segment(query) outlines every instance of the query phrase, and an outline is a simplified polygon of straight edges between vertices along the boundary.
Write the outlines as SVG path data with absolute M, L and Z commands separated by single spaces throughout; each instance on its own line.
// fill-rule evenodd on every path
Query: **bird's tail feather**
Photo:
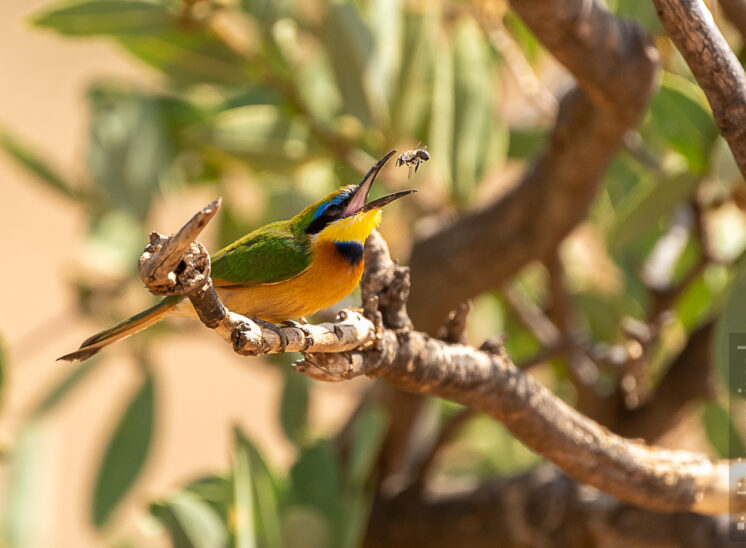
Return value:
M 169 311 L 175 307 L 182 298 L 178 297 L 167 297 L 154 306 L 139 313 L 110 328 L 95 334 L 84 341 L 78 350 L 60 357 L 56 360 L 73 361 L 84 361 L 106 346 L 130 336 L 158 322 L 168 315 Z

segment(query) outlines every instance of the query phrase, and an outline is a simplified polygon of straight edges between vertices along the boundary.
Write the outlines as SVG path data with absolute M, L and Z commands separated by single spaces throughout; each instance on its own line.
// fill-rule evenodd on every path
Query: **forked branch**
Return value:
M 407 321 L 405 305 L 409 287 L 408 270 L 392 262 L 382 237 L 374 233 L 367 243 L 366 257 L 371 257 L 363 284 L 366 301 L 365 311 L 343 310 L 335 322 L 316 326 L 295 324 L 274 330 L 261 327 L 250 319 L 225 310 L 209 278 L 202 286 L 192 287 L 186 292 L 206 325 L 213 328 L 242 355 L 260 355 L 288 350 L 304 352 L 304 358 L 295 365 L 298 371 L 323 380 L 338 381 L 360 376 L 381 377 L 406 392 L 440 396 L 489 414 L 504 424 L 523 443 L 554 463 L 571 477 L 625 501 L 653 510 L 666 512 L 691 511 L 707 514 L 746 511 L 746 504 L 730 495 L 729 482 L 738 480 L 727 461 L 713 461 L 705 456 L 683 451 L 669 451 L 626 439 L 612 433 L 576 411 L 515 366 L 501 347 L 487 346 L 479 350 L 465 344 L 442 341 L 413 330 Z M 210 259 L 205 250 L 202 255 L 175 262 L 175 270 L 170 272 L 144 267 L 146 271 L 160 273 L 144 280 L 149 287 L 158 288 L 168 284 L 168 280 L 195 277 L 200 273 L 188 273 L 192 265 L 201 265 Z M 184 248 L 180 238 L 159 237 L 156 250 L 146 249 L 141 262 L 160 261 L 177 246 Z M 388 325 L 383 318 L 396 322 L 396 326 Z M 378 301 L 386 304 L 379 313 Z M 195 246 L 187 246 L 187 256 Z

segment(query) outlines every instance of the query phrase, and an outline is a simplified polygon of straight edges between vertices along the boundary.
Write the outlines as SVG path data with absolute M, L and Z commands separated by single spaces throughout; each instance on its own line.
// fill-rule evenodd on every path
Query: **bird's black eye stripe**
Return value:
M 326 227 L 331 222 L 338 219 L 343 214 L 344 210 L 343 206 L 338 204 L 330 204 L 324 209 L 323 213 L 313 220 L 308 226 L 305 231 L 308 234 L 314 234 L 318 233 Z

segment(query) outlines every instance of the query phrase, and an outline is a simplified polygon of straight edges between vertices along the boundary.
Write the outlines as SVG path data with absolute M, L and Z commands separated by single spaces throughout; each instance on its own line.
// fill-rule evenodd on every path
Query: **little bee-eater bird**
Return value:
M 361 279 L 363 268 L 364 242 L 381 220 L 383 206 L 415 191 L 411 190 L 397 192 L 366 203 L 369 192 L 377 174 L 396 150 L 392 150 L 376 163 L 358 184 L 341 188 L 306 208 L 291 219 L 268 224 L 246 235 L 213 255 L 211 276 L 218 295 L 228 309 L 239 314 L 268 322 L 277 322 L 308 315 L 334 304 L 352 292 Z M 183 296 L 168 296 L 154 306 L 84 341 L 79 349 L 60 358 L 68 361 L 85 360 L 106 346 L 123 339 L 166 318 L 178 316 L 197 317 L 189 299 Z

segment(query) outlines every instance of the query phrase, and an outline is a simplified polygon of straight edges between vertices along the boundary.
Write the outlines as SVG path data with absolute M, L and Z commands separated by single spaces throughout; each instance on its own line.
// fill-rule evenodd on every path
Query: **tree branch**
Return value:
M 550 466 L 544 466 L 527 474 L 488 482 L 473 490 L 447 495 L 406 491 L 392 499 L 376 499 L 364 543 L 364 548 L 407 548 L 411 546 L 426 546 L 430 548 L 449 548 L 455 546 L 516 548 L 553 546 L 571 548 L 626 546 L 637 548 L 709 548 L 728 545 L 728 519 L 724 516 L 714 517 L 688 513 L 661 514 L 623 503 L 593 489 L 579 485 Z
M 625 439 L 613 434 L 567 405 L 527 374 L 518 370 L 500 346 L 477 350 L 469 346 L 437 340 L 424 333 L 412 330 L 405 321 L 400 328 L 384 327 L 375 305 L 379 299 L 368 294 L 364 316 L 353 311 L 342 311 L 338 322 L 319 326 L 294 325 L 280 330 L 288 338 L 284 349 L 307 349 L 303 359 L 294 366 L 299 371 L 322 380 L 343 380 L 358 376 L 381 377 L 406 392 L 444 397 L 488 414 L 500 421 L 523 443 L 553 462 L 572 477 L 625 501 L 658 511 L 694 511 L 702 513 L 720 513 L 746 510 L 746 503 L 729 495 L 729 466 L 727 462 L 713 462 L 704 456 L 681 451 L 668 451 Z M 213 327 L 240 353 L 255 355 L 284 350 L 279 334 L 229 311 Z M 374 236 L 367 255 L 376 256 L 366 277 L 367 292 L 376 280 L 390 280 L 391 286 L 377 286 L 381 302 L 386 302 L 390 313 L 401 319 L 409 284 L 405 269 L 400 270 L 389 260 L 382 239 Z M 212 311 L 222 307 L 208 277 L 207 290 L 189 288 L 190 299 L 197 290 L 205 298 L 191 300 L 195 307 L 205 307 L 200 313 L 207 326 Z M 160 238 L 157 251 L 146 251 L 140 264 L 157 261 L 183 243 L 173 238 Z M 146 279 L 146 283 L 158 287 L 178 274 L 190 278 L 191 263 L 181 260 L 173 272 L 161 272 L 165 279 Z M 210 255 L 205 254 L 193 263 L 197 269 Z M 372 266 L 382 268 L 381 272 L 369 271 Z
M 715 120 L 722 135 L 728 143 L 742 174 L 746 178 L 746 75 L 740 63 L 715 24 L 711 13 L 701 0 L 653 0 L 660 19 L 669 36 L 686 61 L 695 78 L 705 93 L 712 108 Z

